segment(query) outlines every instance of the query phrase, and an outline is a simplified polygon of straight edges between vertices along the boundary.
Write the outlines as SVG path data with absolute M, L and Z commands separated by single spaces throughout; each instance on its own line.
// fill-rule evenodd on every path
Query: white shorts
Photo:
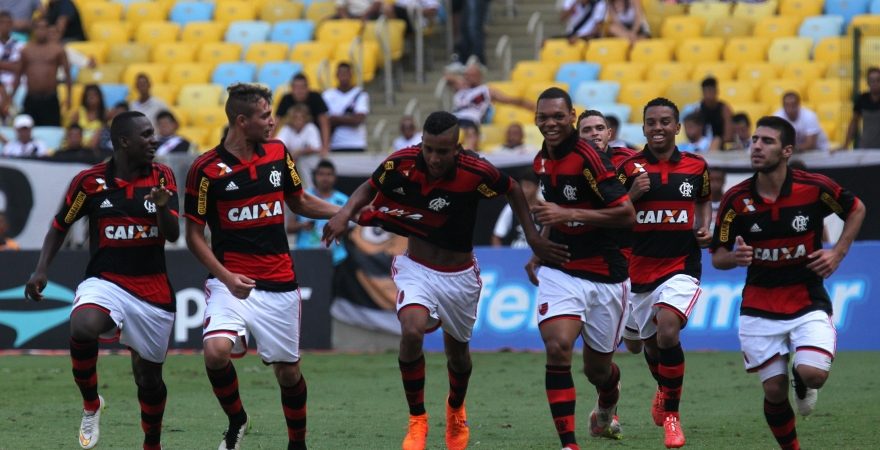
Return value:
M 633 314 L 634 308 L 632 301 L 632 293 L 630 292 L 628 297 L 626 317 L 621 335 L 621 338 L 630 341 L 640 341 L 639 327 Z
M 556 269 L 547 267 L 539 267 L 537 274 L 539 282 L 537 298 L 539 324 L 549 320 L 562 319 L 580 320 L 583 325 L 581 332 L 585 342 L 592 350 L 601 353 L 612 353 L 618 346 L 627 308 L 627 299 L 630 289 L 629 280 L 618 283 L 601 283 L 576 277 Z
M 232 357 L 241 357 L 247 352 L 249 333 L 256 339 L 258 352 L 264 363 L 294 363 L 300 360 L 299 348 L 300 332 L 301 299 L 299 290 L 283 292 L 275 292 L 253 289 L 247 299 L 236 298 L 221 281 L 210 277 L 205 284 L 207 306 L 205 312 L 203 340 L 224 336 L 233 342 Z
M 418 305 L 427 309 L 429 316 L 428 328 L 425 332 L 430 332 L 441 326 L 443 330 L 459 342 L 465 343 L 470 341 L 475 322 L 482 284 L 476 259 L 470 267 L 452 272 L 446 272 L 425 266 L 405 255 L 394 257 L 392 265 L 392 278 L 397 287 L 397 309 L 398 313 L 405 308 Z
M 127 346 L 145 360 L 160 364 L 164 362 L 170 341 L 175 314 L 160 308 L 134 296 L 114 283 L 101 279 L 92 277 L 83 281 L 77 288 L 71 316 L 80 308 L 97 308 L 107 313 L 115 323 L 117 327 L 101 337 L 101 341 L 110 342 L 118 340 L 120 344 Z
M 685 323 L 701 295 L 702 291 L 699 286 L 699 280 L 688 275 L 679 274 L 672 277 L 650 292 L 632 294 L 632 302 L 633 308 L 632 312 L 633 320 L 638 327 L 640 339 L 647 339 L 656 334 L 656 313 L 659 308 L 666 308 L 678 314 Z
M 836 330 L 829 315 L 823 311 L 814 311 L 797 318 L 788 320 L 776 320 L 751 316 L 740 316 L 739 335 L 746 370 L 750 372 L 760 372 L 762 381 L 773 376 L 787 373 L 788 353 L 795 352 L 795 365 L 804 364 L 829 372 L 836 349 Z M 780 360 L 782 364 L 773 364 L 775 360 Z M 767 370 L 763 370 L 770 365 L 775 366 Z

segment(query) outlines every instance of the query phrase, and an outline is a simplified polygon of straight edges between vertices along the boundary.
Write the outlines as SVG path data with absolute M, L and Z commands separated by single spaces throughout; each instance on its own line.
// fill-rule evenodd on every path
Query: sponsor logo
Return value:
M 754 205 L 754 201 L 750 198 L 745 198 L 741 201 L 743 201 L 745 211 L 751 212 L 755 212 L 757 210 L 756 209 Z
M 156 207 L 155 203 L 148 200 L 145 200 L 144 205 L 145 209 L 148 213 L 152 214 L 156 213 Z
M 836 214 L 842 214 L 843 210 L 842 206 L 827 192 L 823 192 L 820 197 L 821 200 Z
M 396 217 L 404 218 L 416 221 L 420 220 L 424 217 L 422 214 L 412 213 L 408 211 L 400 209 L 390 209 L 384 206 L 379 208 L 379 211 L 389 216 Z
M 719 238 L 721 242 L 728 242 L 729 238 L 729 233 L 730 225 L 734 219 L 736 215 L 735 211 L 733 209 L 729 209 L 725 214 L 722 219 L 721 228 L 719 234 Z
M 563 189 L 563 195 L 566 199 L 570 201 L 574 201 L 577 200 L 577 188 L 573 186 L 566 184 Z
M 296 186 L 301 185 L 301 180 L 295 167 L 295 163 L 288 155 L 287 160 L 287 166 L 290 173 L 291 179 L 295 187 Z
M 74 222 L 86 198 L 86 194 L 80 190 L 72 203 L 70 208 L 64 219 L 65 223 L 70 224 Z
M 197 207 L 197 213 L 200 215 L 205 215 L 207 211 L 207 197 L 209 185 L 209 181 L 207 177 L 202 177 L 199 184 L 199 189 Z
M 807 254 L 805 244 L 798 244 L 797 246 L 774 248 L 754 248 L 754 258 L 763 261 L 781 261 L 794 259 L 803 257 Z
M 250 205 L 240 208 L 231 208 L 227 214 L 227 218 L 232 222 L 240 222 L 272 217 L 283 214 L 283 209 L 281 205 L 281 202 L 276 200 L 272 202 Z
M 97 184 L 96 192 L 100 192 L 106 190 L 106 182 L 103 178 L 97 177 L 95 180 Z
M 232 170 L 229 166 L 222 162 L 217 162 L 217 167 L 219 168 L 218 175 L 222 175 L 233 172 L 232 171 Z
M 394 162 L 392 161 L 386 161 L 384 164 L 384 169 L 387 171 L 393 170 L 394 168 Z
M 640 163 L 634 162 L 634 166 L 633 175 L 646 172 L 645 168 L 645 165 Z
M 637 222 L 641 224 L 658 224 L 662 223 L 681 224 L 689 223 L 688 210 L 647 210 L 645 211 L 638 211 L 636 218 Z
M 69 288 L 49 280 L 42 293 L 45 299 L 63 302 L 62 306 L 56 308 L 35 310 L 29 309 L 0 309 L 0 324 L 15 331 L 15 341 L 11 344 L 13 348 L 19 347 L 34 338 L 68 321 L 72 305 L 75 300 L 75 293 Z M 23 301 L 24 285 L 0 291 L 0 304 Z
M 116 240 L 132 240 L 154 238 L 159 236 L 158 227 L 151 225 L 122 225 L 118 226 L 114 225 L 109 225 L 104 228 L 104 235 L 107 239 Z
M 225 189 L 225 191 L 234 191 L 240 189 L 234 181 L 230 181 L 227 185 Z
M 590 187 L 593 191 L 600 199 L 604 199 L 598 187 L 597 182 L 591 171 L 588 169 L 584 169 L 583 174 L 587 180 Z
M 486 197 L 488 198 L 492 198 L 498 195 L 497 192 L 496 192 L 483 183 L 478 186 L 477 190 Z
M 693 185 L 689 182 L 685 180 L 682 183 L 679 187 L 679 191 L 684 198 L 691 198 L 693 194 Z
M 382 173 L 379 178 L 379 184 L 384 184 L 385 180 L 385 179 L 387 172 L 382 172 Z
M 434 211 L 439 211 L 444 208 L 451 204 L 447 199 L 440 197 L 436 198 L 431 200 L 428 205 L 429 208 Z
M 750 229 L 750 232 L 755 233 L 763 232 L 762 231 L 762 230 L 758 224 L 756 222 L 755 225 L 754 223 Z
M 100 204 L 100 208 L 104 209 L 107 208 L 112 208 L 114 205 L 108 200 L 110 199 L 104 199 L 102 203 Z
M 806 231 L 808 227 L 809 217 L 802 215 L 798 215 L 793 218 L 791 225 L 795 232 L 802 232 Z

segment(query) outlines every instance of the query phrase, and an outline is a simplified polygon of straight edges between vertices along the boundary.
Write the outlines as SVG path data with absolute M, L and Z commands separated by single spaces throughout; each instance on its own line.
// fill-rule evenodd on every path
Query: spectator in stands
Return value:
M 380 14 L 382 10 L 382 0 L 336 0 L 337 13 L 333 18 L 348 18 L 364 20 L 375 20 Z
M 724 144 L 733 140 L 732 111 L 728 104 L 719 100 L 718 91 L 718 82 L 716 78 L 709 76 L 701 81 L 702 98 L 700 102 L 688 105 L 682 111 L 683 116 L 686 116 L 692 112 L 698 112 L 701 116 L 706 129 L 705 134 L 711 138 L 710 150 L 720 150 L 724 148 Z
M 151 95 L 151 81 L 147 74 L 143 73 L 139 73 L 136 77 L 136 82 L 135 87 L 138 93 L 138 98 L 131 103 L 130 108 L 131 110 L 140 112 L 149 118 L 155 127 L 157 127 L 158 114 L 169 109 L 168 105 L 162 100 Z
M 57 26 L 63 42 L 85 41 L 86 37 L 82 25 L 81 17 L 75 3 L 71 0 L 49 0 L 46 6 L 46 17 L 50 25 Z
M 522 226 L 516 218 L 509 204 L 505 204 L 496 221 L 491 238 L 491 246 L 496 247 L 529 248 Z M 538 186 L 537 179 L 533 170 L 522 170 L 518 181 L 521 188 L 530 208 L 538 204 L 538 196 L 537 198 Z M 535 222 L 536 228 L 540 229 L 540 224 Z M 535 220 L 534 215 L 531 219 Z
M 13 123 L 16 135 L 15 139 L 6 143 L 2 149 L 2 156 L 12 157 L 35 158 L 48 156 L 50 153 L 48 146 L 42 141 L 33 139 L 32 134 L 32 130 L 34 126 L 34 121 L 30 115 L 23 114 L 16 117 Z
M 21 250 L 17 242 L 11 238 L 7 236 L 9 226 L 7 220 L 6 216 L 4 212 L 0 212 L 0 251 L 14 251 Z
M 296 104 L 290 108 L 287 116 L 288 120 L 281 129 L 276 137 L 284 143 L 291 156 L 295 160 L 298 172 L 305 187 L 314 187 L 312 173 L 317 167 L 318 162 L 322 159 L 322 147 L 319 130 L 312 121 L 308 107 L 304 104 Z
M 472 59 L 481 64 L 486 65 L 485 48 L 485 24 L 490 0 L 460 0 L 461 8 L 460 33 L 455 45 L 455 52 L 453 56 L 453 60 L 454 64 L 467 64 L 471 63 Z
M 15 75 L 19 68 L 21 51 L 25 44 L 21 41 L 12 36 L 13 24 L 13 19 L 10 13 L 5 10 L 0 10 L 0 82 L 8 94 L 12 91 Z
M 606 18 L 607 4 L 605 0 L 565 0 L 562 7 L 561 17 L 561 21 L 566 23 L 565 30 L 566 36 L 572 44 L 579 39 L 588 40 L 602 35 L 603 29 L 603 24 Z
M 19 32 L 27 34 L 31 31 L 32 25 L 32 20 L 35 14 L 42 9 L 42 0 L 0 0 L 0 11 L 5 11 L 9 13 L 12 21 L 11 26 L 13 31 Z
M 517 105 L 526 108 L 534 108 L 533 104 L 526 100 L 513 97 L 483 83 L 483 69 L 479 63 L 471 62 L 464 69 L 461 75 L 454 73 L 447 73 L 445 77 L 448 85 L 454 90 L 453 99 L 453 112 L 459 120 L 460 126 L 472 125 L 477 126 L 482 123 L 493 102 Z
M 188 153 L 193 144 L 185 138 L 176 134 L 179 128 L 179 124 L 175 116 L 169 110 L 163 110 L 158 113 L 156 117 L 156 130 L 158 146 L 155 155 L 160 156 L 173 153 L 180 154 Z
M 102 155 L 94 148 L 83 145 L 83 130 L 78 124 L 72 124 L 66 130 L 64 141 L 64 145 L 55 152 L 48 160 L 58 162 L 75 162 L 93 165 L 98 163 L 107 157 L 111 156 L 110 154 Z
M 112 142 L 110 136 L 110 126 L 114 118 L 119 114 L 126 111 L 129 111 L 128 103 L 121 101 L 116 104 L 105 113 L 105 124 L 100 133 L 99 141 L 97 147 L 98 151 L 102 154 L 112 154 L 113 150 Z
M 730 146 L 730 149 L 750 149 L 752 132 L 750 119 L 746 113 L 738 113 L 733 115 L 732 119 L 733 125 L 733 140 Z
M 343 205 L 348 201 L 348 196 L 335 189 L 336 177 L 335 167 L 331 161 L 325 159 L 318 162 L 311 176 L 314 180 L 314 185 L 308 188 L 308 192 L 329 203 L 339 206 Z M 287 233 L 297 234 L 296 249 L 325 248 L 321 240 L 323 229 L 327 219 L 312 219 L 297 215 L 291 214 L 287 225 Z M 337 242 L 332 242 L 329 248 L 332 252 L 332 262 L 335 267 L 348 257 L 345 247 Z M 304 173 L 300 171 L 300 177 Z
M 439 10 L 439 2 L 436 0 L 395 0 L 392 2 L 385 2 L 384 16 L 390 19 L 400 19 L 406 21 L 406 33 L 408 34 L 414 31 L 413 23 L 410 19 L 408 10 L 417 6 L 421 8 L 422 15 L 420 19 L 424 25 L 424 21 L 431 20 L 436 17 Z
M 463 149 L 470 150 L 474 152 L 480 152 L 481 134 L 478 126 L 470 124 L 462 124 L 460 127 L 460 134 L 461 146 Z
M 302 73 L 298 73 L 291 78 L 290 87 L 290 92 L 283 95 L 280 100 L 276 113 L 276 123 L 285 123 L 288 121 L 287 114 L 291 107 L 298 104 L 303 104 L 308 107 L 312 122 L 317 126 L 320 132 L 322 156 L 325 157 L 329 154 L 331 133 L 331 127 L 328 112 L 328 108 L 321 94 L 309 89 L 308 80 Z
M 68 61 L 62 45 L 49 39 L 49 25 L 45 19 L 41 18 L 34 21 L 34 27 L 31 39 L 22 50 L 19 69 L 14 80 L 11 94 L 12 98 L 20 85 L 22 77 L 26 77 L 26 83 L 27 93 L 24 100 L 23 112 L 33 118 L 36 125 L 41 126 L 61 126 L 61 111 L 57 90 L 58 86 L 57 75 L 59 68 L 64 71 L 64 80 L 67 91 L 65 110 L 71 110 L 71 87 L 72 83 Z
M 620 127 L 620 121 L 616 116 L 612 115 L 606 115 L 605 117 L 608 127 L 611 132 L 611 136 L 607 145 L 612 148 L 619 147 L 627 148 L 632 149 L 636 149 L 636 146 L 623 140 L 619 138 L 618 134 Z
M 795 152 L 801 152 L 809 150 L 820 150 L 825 151 L 829 150 L 829 141 L 827 136 L 821 126 L 816 113 L 809 109 L 801 106 L 799 94 L 793 91 L 789 91 L 784 94 L 782 99 L 783 103 L 783 107 L 772 114 L 787 120 L 796 130 Z
M 343 62 L 338 65 L 336 73 L 338 84 L 338 88 L 330 88 L 323 93 L 323 98 L 328 107 L 329 119 L 332 130 L 330 148 L 331 152 L 365 152 L 367 144 L 366 116 L 369 112 L 369 94 L 353 84 L 351 65 Z
M 608 33 L 613 36 L 627 39 L 634 44 L 637 40 L 650 37 L 650 33 L 646 19 L 639 0 L 610 0 L 608 3 Z
M 96 148 L 100 140 L 100 135 L 106 121 L 105 109 L 103 93 L 97 84 L 88 84 L 84 88 L 80 106 L 71 113 L 68 124 L 78 124 L 83 131 L 83 138 L 87 147 Z
M 401 117 L 399 124 L 400 135 L 393 140 L 391 150 L 394 151 L 420 144 L 422 140 L 422 134 L 418 130 L 413 117 L 408 115 Z
M 721 200 L 725 191 L 724 187 L 726 180 L 726 173 L 723 169 L 715 168 L 710 168 L 709 172 L 712 214 L 712 220 L 709 225 L 710 232 L 714 232 L 715 219 L 717 215 Z
M 880 149 L 880 67 L 869 67 L 866 75 L 868 87 L 868 91 L 860 94 L 853 106 L 853 113 L 842 149 L 847 149 L 854 140 L 860 121 L 862 127 L 859 140 L 854 147 L 864 149 Z
M 692 153 L 704 153 L 709 151 L 712 141 L 711 137 L 705 135 L 705 125 L 701 116 L 698 112 L 693 112 L 684 117 L 684 129 L 687 142 L 678 144 L 679 151 L 686 151 Z
M 507 126 L 505 133 L 505 141 L 494 149 L 493 152 L 510 153 L 515 153 L 519 154 L 526 153 L 530 153 L 536 150 L 527 146 L 524 139 L 525 137 L 524 129 L 520 123 L 513 123 Z

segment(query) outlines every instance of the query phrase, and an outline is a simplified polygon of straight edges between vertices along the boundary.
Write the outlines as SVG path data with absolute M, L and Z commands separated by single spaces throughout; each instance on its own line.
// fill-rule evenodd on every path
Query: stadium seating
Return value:
M 766 52 L 769 45 L 770 41 L 764 38 L 754 37 L 739 37 L 728 40 L 723 50 L 723 60 L 729 62 L 740 63 L 757 62 L 766 60 Z
M 172 7 L 169 13 L 169 20 L 178 24 L 183 27 L 189 23 L 194 22 L 210 22 L 213 16 L 214 7 L 214 3 L 209 2 L 191 1 L 178 1 Z
M 831 15 L 808 17 L 800 25 L 797 36 L 811 38 L 815 44 L 825 37 L 840 36 L 843 26 L 843 17 Z
M 813 60 L 828 63 L 836 63 L 845 60 L 852 59 L 852 48 L 849 37 L 837 36 L 835 37 L 829 37 L 821 39 L 815 46 L 814 51 L 814 56 Z
M 573 102 L 579 104 L 586 105 L 612 103 L 616 103 L 618 95 L 620 91 L 620 84 L 612 81 L 585 81 L 580 84 L 574 93 Z
M 61 127 L 49 126 L 36 126 L 32 128 L 32 136 L 34 140 L 39 140 L 45 143 L 48 148 L 53 149 L 57 149 L 61 147 L 65 136 L 65 129 Z
M 329 59 L 335 50 L 335 46 L 329 43 L 312 41 L 310 42 L 304 42 L 296 45 L 290 53 L 290 60 L 305 63 L 314 63 Z
M 244 60 L 259 65 L 274 61 L 283 61 L 287 55 L 288 51 L 288 47 L 286 44 L 274 42 L 254 42 L 248 46 L 245 52 Z
M 781 0 L 779 6 L 779 14 L 783 16 L 792 17 L 799 17 L 803 18 L 821 15 L 823 6 L 824 0 Z
M 749 118 L 753 125 L 759 118 L 772 113 L 775 109 L 771 110 L 769 106 L 763 103 L 757 102 L 751 102 L 749 103 L 738 103 L 732 106 L 734 114 L 739 113 L 745 113 Z
M 226 62 L 236 62 L 240 61 L 242 54 L 242 49 L 239 44 L 224 42 L 210 42 L 202 44 L 199 50 L 197 58 L 199 62 L 210 64 L 212 66 Z
M 880 0 L 872 0 L 869 7 L 869 13 L 872 14 L 880 14 Z
M 629 60 L 642 63 L 657 63 L 668 62 L 672 60 L 672 56 L 676 41 L 668 39 L 647 39 L 636 41 L 633 45 L 629 54 Z
M 557 64 L 580 61 L 583 57 L 586 46 L 586 42 L 582 40 L 576 41 L 574 45 L 570 44 L 568 39 L 549 39 L 545 41 L 540 53 L 540 60 L 545 61 L 551 61 Z
M 150 79 L 152 84 L 164 83 L 168 69 L 168 66 L 164 64 L 148 63 L 138 63 L 134 64 L 129 64 L 123 73 L 122 83 L 129 86 L 134 86 L 137 76 L 142 73 L 146 74 Z
M 170 65 L 169 69 L 166 75 L 166 81 L 171 84 L 183 86 L 189 84 L 208 83 L 210 76 L 210 68 L 201 63 L 192 63 L 183 62 Z
M 219 106 L 224 89 L 220 86 L 212 84 L 191 84 L 181 87 L 177 100 L 177 105 L 182 109 L 189 111 L 199 108 L 209 108 Z
M 152 50 L 152 62 L 169 64 L 176 63 L 191 62 L 195 60 L 196 46 L 188 43 L 176 42 L 163 42 L 155 45 Z
M 558 70 L 555 77 L 555 81 L 563 82 L 568 84 L 570 88 L 570 92 L 575 92 L 581 83 L 585 81 L 592 81 L 597 79 L 601 67 L 599 64 L 586 62 L 563 63 Z
M 88 28 L 87 35 L 90 41 L 94 41 L 110 43 L 117 43 L 126 42 L 129 40 L 130 32 L 128 25 L 123 23 L 115 22 L 99 22 Z
M 150 21 L 165 21 L 168 14 L 168 10 L 160 4 L 150 1 L 137 1 L 130 4 L 125 11 L 125 21 L 137 24 Z
M 724 2 L 702 1 L 704 2 L 695 2 L 691 3 L 688 12 L 692 16 L 696 16 L 704 18 L 708 23 L 711 19 L 724 18 L 728 18 L 731 14 L 731 4 Z
M 93 68 L 85 67 L 80 70 L 76 78 L 77 83 L 83 84 L 88 83 L 117 83 L 121 82 L 123 73 L 126 67 L 125 64 L 116 64 L 108 63 L 106 64 L 101 64 Z
M 349 42 L 361 33 L 362 21 L 353 19 L 335 19 L 333 20 L 328 20 L 319 25 L 316 34 L 318 42 L 324 42 L 337 44 Z
M 758 19 L 753 30 L 753 35 L 757 37 L 762 37 L 771 39 L 783 37 L 792 37 L 798 35 L 798 28 L 800 24 L 800 19 L 796 17 L 773 16 L 769 16 Z
M 820 61 L 809 61 L 805 62 L 796 62 L 785 64 L 779 78 L 793 78 L 803 80 L 808 83 L 816 79 L 824 77 L 827 69 L 827 64 Z
M 525 88 L 525 86 L 519 83 L 516 83 L 512 81 L 494 81 L 486 83 L 490 89 L 499 91 L 510 97 L 515 98 L 522 98 Z
M 643 114 L 643 108 L 646 103 L 657 96 L 658 91 L 662 91 L 666 83 L 659 83 L 655 81 L 643 81 L 639 82 L 628 82 L 623 85 L 617 102 L 631 106 L 630 120 L 633 122 L 642 122 Z
M 498 126 L 505 127 L 513 123 L 527 124 L 534 122 L 534 112 L 530 110 L 516 106 L 501 104 L 494 105 L 493 123 Z
M 773 110 L 778 109 L 782 104 L 782 96 L 787 92 L 792 91 L 798 93 L 803 99 L 805 91 L 805 83 L 797 79 L 778 79 L 764 83 L 760 88 L 758 96 L 759 101 Z
M 117 103 L 125 101 L 129 92 L 129 86 L 122 84 L 115 84 L 104 83 L 98 84 L 103 96 L 105 107 L 110 108 Z
M 144 22 L 139 25 L 135 37 L 135 41 L 147 44 L 155 44 L 163 42 L 172 42 L 177 41 L 180 33 L 180 26 L 172 22 L 159 21 L 157 22 Z
M 693 63 L 669 62 L 664 63 L 657 63 L 651 64 L 645 75 L 645 81 L 663 81 L 667 82 L 684 81 L 690 80 L 691 74 L 693 67 Z
M 862 14 L 867 14 L 869 9 L 869 0 L 825 0 L 825 14 L 836 15 L 842 16 L 844 20 L 844 24 L 846 27 L 854 16 Z
M 271 31 L 269 35 L 269 40 L 275 42 L 281 42 L 291 46 L 295 45 L 301 42 L 307 42 L 312 40 L 314 35 L 314 25 L 311 21 L 303 20 L 290 20 L 288 21 L 279 21 L 273 24 Z
M 542 92 L 551 87 L 556 87 L 569 92 L 569 87 L 567 84 L 553 81 L 547 81 L 545 82 L 538 82 L 526 85 L 523 91 L 522 98 L 530 103 L 536 103 L 538 98 Z
M 262 65 L 257 75 L 257 82 L 267 85 L 273 91 L 279 86 L 289 82 L 292 76 L 302 71 L 302 65 L 299 63 L 281 61 L 283 62 L 268 62 Z
M 192 114 L 188 117 L 187 124 L 191 126 L 211 129 L 224 126 L 227 122 L 227 118 L 225 112 L 225 108 L 222 106 L 215 106 L 211 107 L 200 107 L 189 112 Z
M 722 38 L 700 38 L 686 39 L 680 42 L 675 51 L 676 60 L 682 62 L 710 62 L 719 61 L 724 43 Z
M 797 62 L 810 60 L 810 55 L 813 44 L 812 40 L 808 38 L 794 37 L 778 38 L 773 41 L 768 49 L 768 61 L 775 63 Z
M 258 19 L 272 23 L 281 21 L 298 20 L 302 18 L 304 8 L 303 3 L 277 0 L 273 0 L 262 5 L 259 9 L 258 14 Z
M 150 62 L 150 58 L 151 46 L 148 44 L 123 42 L 110 45 L 107 57 L 107 62 L 112 63 L 128 64 L 137 63 L 145 63 Z
M 624 123 L 629 122 L 632 109 L 629 105 L 621 103 L 609 103 L 607 104 L 599 104 L 589 105 L 589 109 L 597 110 L 603 113 L 606 117 L 613 116 L 618 119 L 619 122 Z
M 194 21 L 185 24 L 181 32 L 180 39 L 182 42 L 201 43 L 212 43 L 222 40 L 224 25 L 213 22 L 206 22 Z
M 753 82 L 748 80 L 744 81 L 728 81 L 719 84 L 719 98 L 731 104 L 749 103 L 754 101 L 754 92 L 755 90 Z
M 719 81 L 725 81 L 734 80 L 737 68 L 736 63 L 724 62 L 699 62 L 695 64 L 691 74 L 691 80 L 699 82 L 707 77 L 711 76 L 715 78 Z
M 241 45 L 244 51 L 247 51 L 250 45 L 266 41 L 271 30 L 271 26 L 268 22 L 260 21 L 238 21 L 230 24 L 225 33 L 225 41 Z
M 223 24 L 240 21 L 254 21 L 256 18 L 256 8 L 253 2 L 232 0 L 225 0 L 216 4 L 214 14 L 214 21 Z
M 618 62 L 623 62 L 627 60 L 627 55 L 630 45 L 629 40 L 618 38 L 601 38 L 597 39 L 593 39 L 589 42 L 585 56 L 585 60 L 589 62 L 603 63 Z
M 838 102 L 843 101 L 849 98 L 851 89 L 846 88 L 852 83 L 846 83 L 839 79 L 818 79 L 808 84 L 806 101 L 814 105 L 826 102 Z
M 852 35 L 854 27 L 858 27 L 862 30 L 862 35 L 872 36 L 876 36 L 880 35 L 880 15 L 868 14 L 863 15 L 858 15 L 853 17 L 847 28 L 847 34 Z
M 737 74 L 737 80 L 747 82 L 758 84 L 778 78 L 779 72 L 779 66 L 775 64 L 762 62 L 756 62 L 752 63 L 744 63 L 740 65 Z
M 307 7 L 305 13 L 305 18 L 315 23 L 319 23 L 330 18 L 331 17 L 336 14 L 336 6 L 334 1 L 329 0 L 325 1 L 312 1 Z
M 542 61 L 520 61 L 515 66 L 511 74 L 511 81 L 524 85 L 537 82 L 547 82 L 552 81 L 556 68 L 552 62 Z
M 227 86 L 239 82 L 254 82 L 256 75 L 256 65 L 250 63 L 238 62 L 219 63 L 212 73 L 211 83 L 223 86 Z
M 98 41 L 81 41 L 79 42 L 71 42 L 66 44 L 68 48 L 84 54 L 93 59 L 96 64 L 101 64 L 105 62 L 108 50 L 108 45 L 106 42 Z
M 404 21 L 400 19 L 392 19 L 381 21 L 369 21 L 364 25 L 364 29 L 361 35 L 362 39 L 366 42 L 379 42 L 378 34 L 387 35 L 389 43 L 392 60 L 397 61 L 403 57 L 405 43 L 404 41 L 406 25 Z M 379 57 L 385 56 L 380 53 Z
M 761 18 L 768 17 L 775 15 L 777 7 L 778 6 L 776 0 L 769 0 L 764 2 L 737 2 L 733 9 L 732 16 L 735 17 L 748 19 L 755 23 Z
M 660 30 L 660 37 L 677 41 L 685 39 L 702 37 L 706 22 L 705 18 L 684 15 L 685 16 L 670 16 L 665 19 Z
M 744 37 L 751 36 L 753 24 L 751 20 L 737 17 L 728 17 L 719 19 L 711 19 L 707 27 L 704 35 L 708 37 L 718 37 L 725 38 Z
M 114 2 L 90 2 L 82 4 L 78 9 L 81 21 L 84 29 L 89 29 L 95 24 L 99 22 L 119 22 L 122 18 L 124 8 L 122 4 Z
M 647 63 L 638 62 L 625 62 L 621 63 L 611 63 L 603 65 L 598 79 L 606 81 L 617 81 L 621 83 L 625 83 L 631 81 L 642 81 L 644 78 L 644 74 L 648 68 Z
M 672 81 L 665 91 L 665 96 L 674 102 L 678 105 L 685 105 L 699 101 L 702 96 L 701 88 L 699 82 L 695 81 Z
M 623 123 L 618 131 L 618 138 L 635 146 L 640 148 L 646 144 L 647 140 L 644 135 L 644 132 L 641 123 Z M 640 110 L 640 116 L 641 114 L 641 108 Z

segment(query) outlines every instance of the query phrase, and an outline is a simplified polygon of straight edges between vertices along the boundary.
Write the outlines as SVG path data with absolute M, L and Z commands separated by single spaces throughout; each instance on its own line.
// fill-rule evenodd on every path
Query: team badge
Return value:
M 577 188 L 573 186 L 566 184 L 563 189 L 563 195 L 567 200 L 571 201 L 575 201 L 577 198 Z
M 269 180 L 271 184 L 275 187 L 280 187 L 281 185 L 281 172 L 275 169 L 274 169 L 270 172 L 269 176 Z
M 431 210 L 435 211 L 439 211 L 449 205 L 451 203 L 444 198 L 439 197 L 430 201 L 428 206 Z
M 547 302 L 543 302 L 545 303 L 540 304 L 538 311 L 540 315 L 545 315 L 547 312 L 549 307 Z
M 404 300 L 405 294 L 403 290 L 399 291 L 397 298 L 398 297 L 397 302 L 398 300 L 398 304 L 402 304 Z
M 156 204 L 148 200 L 144 201 L 144 206 L 147 212 L 148 213 L 152 214 L 156 213 Z
M 692 197 L 693 185 L 686 180 L 684 181 L 683 181 L 679 188 L 680 193 L 683 197 L 688 198 Z
M 802 215 L 798 215 L 794 217 L 794 218 L 791 224 L 793 229 L 797 232 L 803 232 L 807 230 L 809 218 L 810 217 Z

